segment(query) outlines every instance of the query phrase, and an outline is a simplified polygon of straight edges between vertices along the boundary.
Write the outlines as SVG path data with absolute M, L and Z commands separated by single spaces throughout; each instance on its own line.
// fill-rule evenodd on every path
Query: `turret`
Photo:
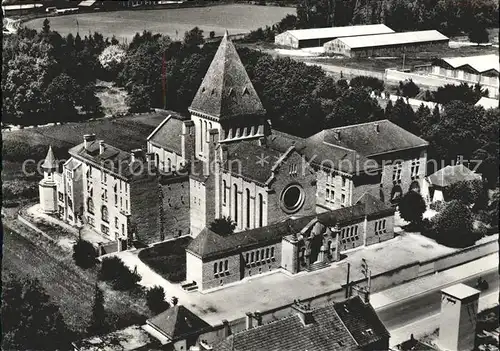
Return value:
M 52 147 L 50 146 L 46 157 L 41 167 L 43 171 L 44 175 L 43 179 L 42 179 L 39 184 L 40 210 L 45 213 L 57 213 L 57 187 L 56 183 L 54 179 L 54 174 L 57 170 L 57 163 L 53 153 Z

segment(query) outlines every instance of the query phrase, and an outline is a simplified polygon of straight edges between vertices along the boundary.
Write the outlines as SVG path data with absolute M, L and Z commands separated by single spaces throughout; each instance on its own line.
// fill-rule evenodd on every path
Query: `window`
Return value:
M 58 193 L 59 201 L 64 201 L 64 194 L 61 192 Z
M 107 201 L 107 189 L 103 189 L 103 191 L 101 195 L 102 200 Z
M 215 276 L 215 273 L 216 275 L 218 271 L 217 267 L 218 269 L 218 265 L 216 261 L 214 264 L 213 271 Z
M 251 261 L 249 262 L 254 263 L 255 262 L 254 259 L 254 252 L 251 252 Z
M 224 263 L 224 271 L 227 272 L 228 272 L 228 260 L 225 260 Z
M 109 219 L 108 210 L 106 206 L 102 206 L 101 211 L 101 217 L 104 222 L 108 223 L 109 221 Z
M 226 205 L 227 199 L 227 185 L 225 180 L 223 180 L 223 205 Z
M 250 191 L 248 188 L 245 190 L 246 202 L 246 227 L 249 228 L 250 228 L 251 224 L 251 214 L 250 210 L 251 202 L 250 195 Z
M 238 188 L 236 184 L 234 184 L 234 204 L 233 209 L 234 207 L 234 213 L 233 217 L 236 224 L 238 224 Z
M 119 222 L 118 217 L 115 217 L 115 228 L 119 228 Z
M 259 261 L 259 251 L 256 251 L 256 261 Z
M 299 211 L 302 206 L 304 202 L 305 197 L 304 192 L 300 186 L 294 184 L 289 186 L 282 192 L 281 197 L 281 205 L 285 212 L 289 213 L 293 213 Z
M 172 167 L 171 163 L 171 159 L 169 158 L 167 158 L 167 170 L 165 171 L 169 172 L 171 171 L 171 167 Z
M 402 163 L 401 161 L 397 161 L 394 163 L 393 170 L 393 182 L 399 182 L 401 181 L 402 167 Z
M 249 261 L 249 253 L 246 253 L 245 256 L 245 261 L 248 265 Z
M 378 235 L 386 233 L 386 220 L 384 219 L 382 220 L 380 220 L 375 223 L 375 234 Z
M 116 193 L 114 196 L 114 202 L 115 206 L 117 206 L 118 200 L 118 196 Z
M 264 256 L 265 250 L 263 249 L 262 248 L 261 252 L 260 256 L 261 254 L 261 260 L 264 260 Z
M 221 260 L 219 263 L 219 272 L 223 272 L 223 263 Z
M 343 188 L 346 187 L 347 180 L 346 177 L 342 177 L 342 186 Z
M 412 161 L 411 166 L 411 177 L 414 178 L 418 177 L 419 173 L 420 161 L 419 159 L 416 159 Z
M 289 175 L 294 177 L 297 176 L 298 173 L 297 170 L 298 169 L 297 164 L 290 164 L 289 167 Z
M 262 227 L 263 225 L 263 198 L 262 194 L 259 194 L 258 197 L 258 205 L 259 209 L 258 218 L 259 227 Z
M 346 198 L 345 194 L 342 194 L 341 197 L 341 204 L 344 205 L 346 204 Z
M 101 232 L 107 235 L 108 235 L 109 231 L 109 228 L 107 226 L 103 225 L 101 225 Z
M 94 206 L 92 198 L 89 197 L 87 201 L 87 210 L 90 214 L 94 214 Z
M 274 258 L 275 256 L 275 251 L 274 247 L 271 247 L 271 258 Z
M 121 225 L 122 231 L 122 235 L 126 234 L 125 233 L 125 225 L 123 224 Z
M 266 250 L 266 253 L 265 256 L 267 260 L 269 258 L 270 250 L 268 247 Z

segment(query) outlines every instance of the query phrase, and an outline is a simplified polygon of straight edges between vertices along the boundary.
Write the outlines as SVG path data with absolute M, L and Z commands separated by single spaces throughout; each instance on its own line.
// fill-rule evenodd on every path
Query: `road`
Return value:
M 393 330 L 418 320 L 424 319 L 433 315 L 439 313 L 441 304 L 441 294 L 440 289 L 417 295 L 409 299 L 406 299 L 398 303 L 377 309 L 377 313 L 385 325 L 389 330 Z M 482 292 L 481 296 L 489 294 L 498 289 L 499 285 L 498 270 L 494 269 L 480 275 L 490 284 L 488 290 Z M 478 277 L 477 275 L 452 283 L 455 284 L 461 282 L 472 287 L 476 284 Z

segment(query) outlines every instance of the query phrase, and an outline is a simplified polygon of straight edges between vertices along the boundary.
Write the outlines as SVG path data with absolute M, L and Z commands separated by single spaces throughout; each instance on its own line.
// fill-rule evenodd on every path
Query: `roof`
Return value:
M 233 44 L 229 39 L 226 32 L 198 90 L 194 98 L 190 107 L 190 111 L 197 112 L 218 118 L 222 121 L 251 116 L 264 116 L 266 112 L 256 92 Z
M 384 214 L 394 213 L 395 210 L 369 194 L 365 194 L 354 206 L 346 207 L 317 214 L 290 219 L 267 226 L 239 232 L 223 236 L 216 233 L 205 227 L 196 238 L 191 242 L 187 248 L 188 251 L 204 259 L 208 259 L 233 252 L 241 252 L 252 247 L 263 246 L 268 243 L 279 241 L 283 238 L 291 234 L 299 233 L 310 222 L 315 219 L 326 226 L 330 227 L 340 223 L 346 223 L 369 216 Z
M 365 35 L 372 34 L 392 33 L 395 32 L 384 24 L 372 24 L 370 25 L 362 25 L 352 26 L 336 27 L 314 28 L 308 29 L 288 30 L 287 33 L 293 36 L 298 40 L 319 39 L 344 37 Z
M 461 300 L 471 297 L 475 295 L 479 295 L 480 291 L 462 283 L 459 283 L 441 290 L 442 292 L 443 293 L 454 297 Z
M 397 346 L 398 349 L 402 351 L 435 351 L 436 349 L 429 345 L 415 339 L 410 339 L 403 342 Z
M 498 99 L 494 99 L 486 97 L 481 97 L 481 99 L 474 105 L 477 106 L 482 106 L 484 109 L 499 108 L 500 104 Z
M 480 175 L 472 171 L 468 168 L 462 164 L 460 164 L 451 166 L 449 165 L 430 175 L 428 178 L 429 183 L 435 186 L 446 187 L 455 183 L 462 181 L 469 181 L 477 179 L 481 179 Z
M 418 43 L 441 41 L 449 41 L 449 38 L 435 30 L 429 30 L 425 31 L 404 32 L 374 35 L 368 35 L 342 38 L 335 39 L 342 42 L 347 46 L 352 49 L 370 47 L 389 46 Z M 328 43 L 324 44 L 328 46 Z
M 274 149 L 258 145 L 250 141 L 243 141 L 241 142 L 227 145 L 228 157 L 227 162 L 224 163 L 223 168 L 227 171 L 258 182 L 262 184 L 265 184 L 272 174 L 273 167 L 278 161 L 280 159 L 281 153 Z
M 155 341 L 138 325 L 134 325 L 124 329 L 115 331 L 104 335 L 91 337 L 77 341 L 73 343 L 75 350 L 82 351 L 120 351 L 135 350 L 150 344 Z
M 388 120 L 382 120 L 365 123 L 325 130 L 324 142 L 353 150 L 366 157 L 393 152 L 406 149 L 423 147 L 428 145 L 428 142 L 412 133 L 405 130 L 392 122 Z
M 182 133 L 182 127 L 184 119 L 182 116 L 174 114 L 169 114 L 147 138 L 148 142 L 155 146 L 162 148 L 180 155 L 182 154 L 182 141 L 181 137 Z
M 89 7 L 93 5 L 97 1 L 95 0 L 83 0 L 85 1 L 81 1 L 78 5 L 79 6 Z
M 77 168 L 81 166 L 82 163 L 78 161 L 72 157 L 64 164 L 64 165 L 66 169 L 71 170 L 77 169 Z
M 180 305 L 176 305 L 171 307 L 158 315 L 146 321 L 147 324 L 166 336 L 173 342 L 184 339 L 187 335 L 200 334 L 211 328 L 209 324 L 208 324 L 184 306 Z
M 57 163 L 51 146 L 50 145 L 45 159 L 42 165 L 42 168 L 47 169 L 56 169 L 57 167 Z
M 442 58 L 442 60 L 454 68 L 462 68 L 460 67 L 468 66 L 480 73 L 492 70 L 499 72 L 500 70 L 499 56 L 494 54 L 488 55 L 483 55 L 463 57 Z
M 356 296 L 343 303 L 333 304 L 318 308 L 311 311 L 311 325 L 305 325 L 297 314 L 260 326 L 231 335 L 223 341 L 214 347 L 214 351 L 291 350 L 306 350 L 310 351 L 321 350 L 338 351 L 349 350 L 358 350 L 367 345 L 380 340 L 388 339 L 390 335 L 378 318 L 373 308 L 365 306 L 360 298 Z M 351 316 L 340 315 L 337 310 L 342 310 L 346 304 L 356 312 Z M 374 334 L 364 338 L 357 336 L 367 329 L 371 329 Z
M 21 10 L 38 8 L 43 6 L 43 4 L 16 4 L 14 5 L 2 5 L 2 7 L 5 11 L 16 10 Z
M 83 142 L 68 150 L 69 154 L 77 159 L 86 161 L 92 163 L 97 167 L 108 170 L 111 173 L 119 177 L 127 179 L 132 178 L 141 168 L 144 169 L 143 163 L 146 160 L 138 158 L 133 164 L 132 162 L 132 158 L 130 153 L 117 148 L 108 144 L 104 144 L 105 151 L 100 155 L 100 141 L 96 140 L 88 143 L 87 149 L 85 149 Z

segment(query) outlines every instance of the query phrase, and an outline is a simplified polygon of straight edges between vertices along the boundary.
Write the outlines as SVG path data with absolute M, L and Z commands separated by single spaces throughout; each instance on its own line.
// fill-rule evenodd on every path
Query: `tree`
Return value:
M 89 268 L 95 265 L 97 256 L 97 252 L 93 245 L 89 242 L 80 238 L 73 246 L 73 257 L 75 264 L 84 269 Z
M 59 307 L 52 303 L 49 296 L 45 291 L 38 280 L 27 278 L 19 278 L 9 274 L 2 277 L 2 304 L 1 308 L 2 322 L 2 348 L 13 350 L 47 350 L 66 349 L 70 347 L 70 341 L 73 337 L 72 333 L 67 327 L 60 312 Z
M 188 47 L 197 46 L 203 44 L 204 42 L 203 29 L 202 31 L 199 27 L 195 27 L 189 31 L 185 32 L 183 44 Z
M 473 220 L 471 210 L 459 200 L 453 200 L 447 203 L 446 207 L 433 218 L 436 240 L 441 244 L 452 247 L 465 247 L 475 244 L 476 238 L 473 234 Z
M 478 44 L 483 43 L 488 43 L 489 41 L 489 35 L 487 30 L 485 26 L 480 24 L 475 24 L 468 34 L 468 37 L 470 41 Z
M 126 53 L 124 49 L 123 49 L 118 45 L 111 45 L 106 47 L 99 56 L 98 59 L 105 72 L 107 72 L 109 80 L 115 80 L 119 72 L 122 68 Z
M 146 87 L 141 85 L 137 85 L 132 87 L 132 92 L 126 97 L 126 102 L 129 107 L 129 111 L 133 113 L 142 112 L 150 112 L 152 104 L 151 99 L 151 93 Z
M 376 100 L 370 97 L 369 92 L 362 88 L 353 88 L 345 91 L 336 101 L 332 111 L 326 118 L 325 128 L 331 128 L 367 122 L 382 119 L 384 114 L 383 111 Z
M 401 198 L 399 205 L 399 211 L 402 218 L 406 221 L 411 222 L 412 225 L 420 225 L 423 218 L 423 214 L 426 210 L 426 205 L 424 200 L 420 193 L 414 191 L 410 191 Z
M 350 80 L 350 86 L 354 88 L 367 88 L 371 91 L 382 92 L 384 89 L 384 82 L 381 80 L 377 78 L 369 76 L 357 76 Z
M 209 34 L 210 39 L 216 38 L 215 37 L 215 31 L 210 31 Z
M 77 116 L 76 103 L 77 94 L 81 92 L 75 79 L 64 73 L 62 73 L 53 79 L 46 89 L 45 94 L 46 99 L 48 102 L 48 115 L 54 117 L 55 122 L 57 119 L 57 113 L 61 113 L 69 120 L 75 120 L 76 116 Z
M 420 88 L 414 83 L 412 79 L 408 79 L 410 80 L 400 81 L 399 84 L 399 88 L 401 95 L 408 98 L 412 98 L 416 97 L 419 93 L 420 92 Z
M 232 221 L 230 217 L 226 217 L 224 216 L 221 218 L 217 218 L 211 223 L 210 224 L 209 229 L 216 233 L 220 235 L 229 235 L 234 233 L 234 229 L 236 228 L 236 222 Z
M 98 286 L 96 282 L 94 292 L 94 300 L 93 302 L 91 319 L 89 325 L 86 332 L 90 335 L 94 335 L 105 334 L 107 328 L 106 321 L 106 314 L 104 306 L 104 296 L 102 290 Z
M 419 107 L 415 113 L 415 125 L 417 132 L 418 130 L 417 135 L 421 135 L 422 136 L 427 134 L 429 129 L 431 126 L 431 110 L 426 106 L 422 103 Z
M 146 301 L 149 308 L 152 312 L 157 314 L 162 312 L 166 310 L 169 306 L 168 302 L 165 299 L 165 294 L 164 289 L 160 286 L 155 286 L 148 289 L 146 293 Z
M 475 104 L 483 96 L 487 96 L 487 91 L 481 89 L 479 85 L 472 87 L 465 83 L 459 85 L 447 84 L 443 86 L 438 88 L 432 95 L 433 97 L 433 101 L 444 105 L 456 100 L 471 104 Z
M 416 132 L 415 113 L 412 107 L 402 98 L 398 98 L 392 109 L 390 109 L 390 114 L 385 117 L 405 130 L 412 132 Z
M 474 205 L 474 211 L 481 209 L 486 209 L 488 204 L 488 195 L 486 186 L 482 180 L 476 179 L 477 180 L 466 181 L 462 181 L 452 184 L 446 188 L 444 194 L 446 200 L 457 200 L 468 206 Z

